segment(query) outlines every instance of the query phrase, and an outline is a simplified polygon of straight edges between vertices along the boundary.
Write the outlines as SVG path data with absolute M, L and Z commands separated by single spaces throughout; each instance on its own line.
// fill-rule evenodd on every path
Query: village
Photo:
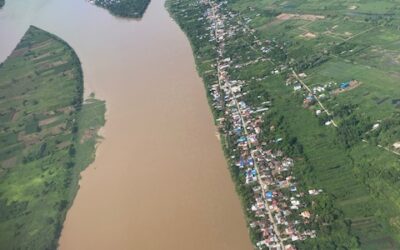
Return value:
M 381 250 L 388 237 L 394 240 L 398 234 L 398 229 L 392 229 L 391 218 L 397 214 L 392 212 L 396 204 L 389 204 L 386 197 L 396 197 L 396 193 L 386 187 L 397 185 L 398 167 L 389 167 L 397 164 L 400 151 L 399 134 L 399 97 L 395 90 L 397 81 L 388 72 L 394 67 L 382 66 L 380 61 L 385 51 L 376 47 L 385 48 L 389 46 L 378 39 L 369 40 L 368 33 L 381 34 L 393 33 L 390 28 L 380 29 L 380 23 L 356 15 L 349 18 L 348 12 L 356 13 L 358 9 L 371 7 L 367 3 L 357 4 L 357 9 L 352 2 L 336 7 L 344 12 L 337 14 L 334 8 L 320 9 L 324 1 L 302 2 L 272 1 L 178 0 L 172 7 L 176 14 L 175 18 L 190 38 L 198 70 L 206 86 L 210 103 L 233 181 L 240 198 L 254 249 L 357 249 L 359 245 Z M 379 235 L 365 229 L 364 220 L 368 223 Z M 381 208 L 383 217 L 377 216 L 373 206 Z M 354 29 L 355 25 L 361 25 L 362 29 Z M 374 13 L 377 18 L 382 17 L 378 12 Z
M 223 133 L 237 141 L 231 158 L 235 163 L 235 167 L 239 168 L 244 177 L 244 182 L 252 187 L 254 202 L 250 209 L 254 215 L 254 220 L 250 221 L 249 225 L 252 230 L 261 232 L 263 238 L 255 244 L 258 249 L 265 249 L 288 250 L 296 249 L 293 242 L 317 237 L 315 230 L 299 230 L 297 225 L 310 223 L 311 211 L 307 211 L 301 199 L 305 196 L 314 196 L 320 194 L 322 190 L 311 189 L 306 193 L 297 191 L 296 179 L 292 173 L 295 163 L 293 159 L 286 156 L 281 150 L 273 151 L 266 142 L 259 140 L 263 119 L 263 113 L 268 111 L 268 106 L 272 105 L 269 100 L 265 100 L 262 107 L 253 107 L 247 104 L 242 97 L 247 94 L 242 91 L 246 81 L 231 79 L 228 72 L 230 67 L 239 68 L 243 65 L 233 65 L 231 58 L 224 56 L 225 40 L 235 32 L 238 27 L 225 27 L 225 21 L 232 15 L 224 15 L 220 10 L 224 3 L 216 3 L 208 0 L 202 3 L 208 5 L 207 18 L 211 24 L 210 32 L 212 39 L 217 40 L 218 59 L 216 65 L 218 76 L 218 83 L 211 86 L 209 90 L 212 98 L 214 108 L 224 113 L 217 120 Z M 262 51 L 268 51 L 268 48 L 262 47 Z M 277 142 L 283 139 L 279 138 Z

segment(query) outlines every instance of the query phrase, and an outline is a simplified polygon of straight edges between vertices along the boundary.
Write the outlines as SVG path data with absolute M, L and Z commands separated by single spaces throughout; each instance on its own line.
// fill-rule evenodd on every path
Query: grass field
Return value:
M 296 175 L 304 190 L 321 187 L 329 196 L 325 208 L 318 210 L 320 217 L 331 218 L 329 223 L 316 223 L 319 237 L 298 244 L 299 249 L 344 249 L 342 243 L 355 236 L 361 249 L 400 249 L 400 243 L 400 196 L 398 179 L 400 175 L 400 161 L 393 144 L 400 141 L 400 88 L 399 84 L 400 54 L 400 10 L 397 1 L 367 1 L 277 0 L 235 0 L 225 3 L 221 8 L 230 18 L 224 21 L 226 31 L 233 27 L 233 35 L 226 36 L 224 56 L 232 59 L 234 65 L 247 65 L 239 68 L 231 67 L 229 71 L 231 78 L 245 81 L 246 103 L 258 104 L 266 100 L 260 97 L 269 96 L 273 105 L 264 118 L 266 122 L 265 140 L 281 137 L 286 141 L 295 138 L 303 153 L 293 155 L 296 160 Z M 195 56 L 198 70 L 207 87 L 215 83 L 215 68 L 211 65 L 216 61 L 215 42 L 211 38 L 207 29 L 211 24 L 204 18 L 207 6 L 193 0 L 168 0 L 167 5 L 174 18 L 189 37 Z M 305 108 L 303 101 L 306 91 L 294 92 L 292 85 L 286 86 L 285 81 L 291 77 L 291 67 L 299 73 L 303 72 L 307 75 L 303 80 L 311 88 L 336 83 L 332 89 L 323 91 L 322 102 L 332 114 L 331 118 L 324 114 L 320 116 L 314 115 L 319 105 L 313 105 Z M 339 83 L 356 80 L 358 85 L 345 91 L 337 92 Z M 254 37 L 242 28 L 235 28 L 244 23 L 256 32 Z M 332 118 L 338 123 L 338 128 L 324 125 L 325 121 Z M 263 56 L 269 60 L 245 64 Z M 260 50 L 262 46 L 270 49 L 267 55 Z M 270 124 L 276 128 L 274 133 L 268 133 Z M 279 75 L 270 73 L 278 69 Z M 213 110 L 216 118 L 221 114 Z
M 105 104 L 92 98 L 83 103 L 83 78 L 79 59 L 72 49 L 60 39 L 36 27 L 30 27 L 16 48 L 0 67 L 0 212 L 0 249 L 55 249 L 67 210 L 70 206 L 78 188 L 79 173 L 94 159 L 95 146 L 98 140 L 97 131 L 104 123 Z

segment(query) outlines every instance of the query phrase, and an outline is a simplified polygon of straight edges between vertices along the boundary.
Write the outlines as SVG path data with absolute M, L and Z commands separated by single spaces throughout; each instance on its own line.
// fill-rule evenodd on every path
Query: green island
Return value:
M 229 1 L 207 0 L 167 0 L 166 7 L 190 40 L 199 74 L 203 78 L 232 176 L 241 199 L 252 242 L 259 249 L 282 246 L 289 249 L 400 249 L 400 161 L 400 73 L 400 9 L 397 1 L 385 0 L 381 1 L 263 0 L 235 0 Z M 284 164 L 287 159 L 295 161 L 291 170 L 283 169 Z
M 77 191 L 80 172 L 94 160 L 96 144 L 100 138 L 97 134 L 98 129 L 105 123 L 105 103 L 94 98 L 94 94 L 83 102 L 83 75 L 79 59 L 71 47 L 59 38 L 38 28 L 31 26 L 12 53 L 0 67 L 0 236 L 0 245 L 2 249 L 56 249 L 67 210 L 71 205 Z
M 133 18 L 141 18 L 146 10 L 150 2 L 150 0 L 93 0 L 91 2 L 98 6 L 108 9 L 111 14 L 122 17 Z

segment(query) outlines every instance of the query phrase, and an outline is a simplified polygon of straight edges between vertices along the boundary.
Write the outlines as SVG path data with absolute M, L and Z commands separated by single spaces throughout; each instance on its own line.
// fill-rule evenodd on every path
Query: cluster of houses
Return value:
M 315 109 L 315 114 L 318 116 L 325 112 L 329 116 L 332 114 L 322 105 L 321 100 L 328 98 L 333 95 L 337 95 L 342 92 L 350 90 L 356 87 L 360 84 L 357 80 L 352 80 L 340 83 L 335 82 L 331 81 L 327 83 L 323 84 L 317 84 L 310 87 L 306 85 L 301 79 L 303 79 L 308 76 L 303 72 L 297 75 L 294 72 L 292 76 L 291 74 L 286 80 L 286 86 L 292 85 L 294 92 L 300 92 L 304 96 L 303 105 L 305 108 L 309 108 L 315 104 L 319 104 L 319 109 Z M 333 125 L 337 127 L 336 123 L 330 117 L 325 121 L 325 125 L 328 126 Z
M 225 22 L 230 16 L 220 11 L 225 2 L 214 2 L 210 0 L 202 2 L 208 6 L 207 17 L 211 24 L 210 33 L 217 43 L 218 57 L 217 62 L 218 82 L 211 86 L 209 90 L 213 101 L 213 107 L 223 114 L 218 120 L 224 133 L 233 142 L 231 159 L 239 170 L 243 177 L 243 182 L 250 186 L 254 200 L 250 208 L 253 215 L 249 225 L 252 230 L 261 234 L 261 240 L 255 244 L 258 249 L 295 250 L 294 242 L 316 237 L 316 230 L 300 230 L 298 224 L 308 224 L 314 215 L 307 209 L 303 201 L 306 195 L 316 196 L 323 190 L 310 190 L 306 193 L 297 191 L 296 179 L 292 174 L 294 166 L 294 160 L 286 156 L 281 150 L 272 150 L 269 144 L 261 140 L 263 113 L 268 111 L 269 101 L 263 101 L 264 107 L 253 107 L 246 103 L 243 98 L 246 94 L 243 90 L 246 83 L 239 80 L 231 79 L 228 72 L 230 68 L 239 69 L 229 57 L 224 57 L 225 42 L 233 31 L 225 26 Z M 283 139 L 279 138 L 275 142 Z

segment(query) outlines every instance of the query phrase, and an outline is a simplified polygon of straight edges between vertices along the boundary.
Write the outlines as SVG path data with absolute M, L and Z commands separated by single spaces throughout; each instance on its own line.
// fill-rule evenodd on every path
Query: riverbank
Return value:
M 142 18 L 150 2 L 150 0 L 93 0 L 88 2 L 93 3 L 98 6 L 107 9 L 112 14 L 116 16 L 130 18 Z
M 309 238 L 315 238 L 315 230 L 298 230 L 293 224 L 293 217 L 304 223 L 303 219 L 300 215 L 308 212 L 304 200 L 309 198 L 302 193 L 290 199 L 291 203 L 296 203 L 295 208 L 288 209 L 288 202 L 291 194 L 297 193 L 297 183 L 292 176 L 293 159 L 284 155 L 281 151 L 271 150 L 272 145 L 263 141 L 262 134 L 262 116 L 271 104 L 269 97 L 265 96 L 263 100 L 267 107 L 259 107 L 247 106 L 239 91 L 243 86 L 243 81 L 231 80 L 227 70 L 230 66 L 231 58 L 224 56 L 224 49 L 225 45 L 223 40 L 224 16 L 219 12 L 218 5 L 212 2 L 202 2 L 198 11 L 190 11 L 182 6 L 182 2 L 175 4 L 169 0 L 167 7 L 182 28 L 191 39 L 193 51 L 198 51 L 201 43 L 201 49 L 209 48 L 211 52 L 214 48 L 214 53 L 206 53 L 202 51 L 196 54 L 196 59 L 203 63 L 210 64 L 211 68 L 206 69 L 198 67 L 199 74 L 203 76 L 210 105 L 213 111 L 215 121 L 223 137 L 222 144 L 232 177 L 242 202 L 249 228 L 250 236 L 255 248 L 264 249 L 268 248 L 289 249 L 293 248 L 292 242 L 299 240 L 303 241 Z M 203 13 L 207 13 L 207 18 L 210 22 L 210 26 L 203 26 L 203 31 L 191 21 L 190 26 L 186 26 L 187 22 L 182 22 L 182 17 L 190 16 L 191 20 L 203 21 L 207 19 Z M 208 40 L 209 46 L 203 45 Z M 265 164 L 274 161 L 273 165 Z M 282 225 L 290 223 L 286 228 Z M 192 32 L 198 32 L 194 37 Z M 300 208 L 300 212 L 294 211 Z M 289 236 L 286 231 L 290 231 Z
M 83 76 L 80 61 L 72 48 L 61 39 L 41 29 L 31 26 L 13 52 L 0 67 L 0 81 L 2 85 L 2 94 L 0 106 L 2 123 L 0 125 L 1 130 L 0 153 L 0 247 L 6 249 L 20 248 L 51 249 L 57 248 L 58 240 L 66 214 L 77 192 L 80 172 L 93 161 L 98 129 L 104 124 L 105 103 L 91 98 L 83 103 Z
M 335 46 L 324 40 L 318 39 L 318 45 L 311 37 L 319 24 L 329 28 L 329 23 L 339 22 L 341 18 L 329 16 L 330 10 L 326 9 L 328 16 L 318 14 L 318 3 L 313 6 L 312 15 L 302 15 L 303 7 L 310 13 L 310 7 L 298 6 L 299 13 L 280 14 L 284 7 L 271 6 L 267 14 L 259 2 L 241 1 L 233 3 L 216 3 L 205 1 L 168 1 L 169 10 L 191 41 L 198 71 L 204 81 L 216 123 L 222 130 L 221 137 L 230 142 L 225 150 L 234 176 L 240 180 L 235 182 L 239 190 L 249 175 L 240 169 L 242 158 L 238 162 L 236 135 L 235 126 L 226 123 L 231 112 L 232 91 L 223 91 L 227 87 L 231 87 L 239 103 L 244 102 L 251 112 L 259 112 L 263 122 L 260 135 L 256 137 L 259 143 L 273 151 L 280 150 L 295 160 L 293 175 L 297 181 L 296 189 L 303 193 L 314 193 L 322 188 L 324 192 L 316 197 L 299 199 L 304 206 L 299 212 L 308 217 L 306 221 L 295 226 L 296 230 L 316 230 L 317 238 L 293 243 L 300 249 L 309 249 L 317 246 L 323 249 L 330 249 L 340 246 L 354 248 L 360 246 L 375 249 L 379 246 L 386 249 L 397 245 L 398 234 L 394 221 L 396 204 L 392 202 L 389 208 L 381 205 L 396 198 L 391 190 L 396 184 L 388 184 L 387 179 L 375 178 L 373 186 L 365 177 L 377 172 L 394 174 L 395 169 L 388 170 L 360 166 L 365 163 L 369 166 L 384 163 L 394 167 L 397 163 L 396 154 L 391 154 L 393 139 L 388 141 L 388 126 L 376 133 L 376 129 L 381 127 L 381 122 L 377 116 L 379 112 L 386 122 L 395 113 L 395 106 L 373 106 L 371 100 L 386 102 L 382 95 L 388 94 L 385 89 L 377 89 L 376 82 L 367 78 L 375 74 L 383 76 L 381 69 L 374 69 L 374 74 L 367 73 L 372 64 L 364 65 L 351 64 L 344 58 L 341 62 L 338 57 L 346 57 L 346 49 L 353 48 L 349 57 L 358 63 L 366 64 L 359 56 L 366 56 L 362 51 L 364 45 L 360 37 L 364 36 L 364 31 Z M 251 223 L 255 214 L 249 211 L 256 192 L 240 191 L 247 217 Z M 268 237 L 253 236 L 265 231 L 257 225 L 251 234 L 254 243 L 270 242 Z M 292 230 L 286 230 L 287 225 L 278 225 L 278 230 L 284 235 L 293 234 Z M 384 85 L 389 89 L 393 89 L 394 79 L 385 78 Z M 374 23 L 364 19 L 365 30 L 373 30 Z M 272 203 L 277 202 L 282 205 L 282 200 L 272 198 Z M 372 228 L 376 232 L 373 236 L 366 228 Z M 369 41 L 370 44 L 382 44 L 382 41 Z M 382 97 L 370 99 L 370 93 Z M 372 212 L 372 207 L 379 208 L 379 213 Z M 358 84 L 362 78 L 363 83 L 368 82 L 368 86 Z M 386 144 L 385 150 L 376 140 Z M 361 154 L 364 150 L 374 157 Z M 334 54 L 330 57 L 322 48 Z M 216 84 L 222 80 L 222 88 Z M 342 111 L 349 107 L 347 115 Z M 211 17 L 217 9 L 216 18 Z M 319 32 L 320 36 L 331 35 Z M 306 83 L 314 82 L 310 88 Z M 339 84 L 346 79 L 354 79 Z M 392 239 L 386 243 L 385 237 Z M 398 123 L 391 119 L 390 124 Z M 380 192 L 386 193 L 384 199 Z M 249 140 L 247 135 L 242 140 Z M 390 97 L 397 99 L 395 94 Z M 279 206 L 280 211 L 286 210 Z M 365 143 L 375 141 L 369 145 Z

